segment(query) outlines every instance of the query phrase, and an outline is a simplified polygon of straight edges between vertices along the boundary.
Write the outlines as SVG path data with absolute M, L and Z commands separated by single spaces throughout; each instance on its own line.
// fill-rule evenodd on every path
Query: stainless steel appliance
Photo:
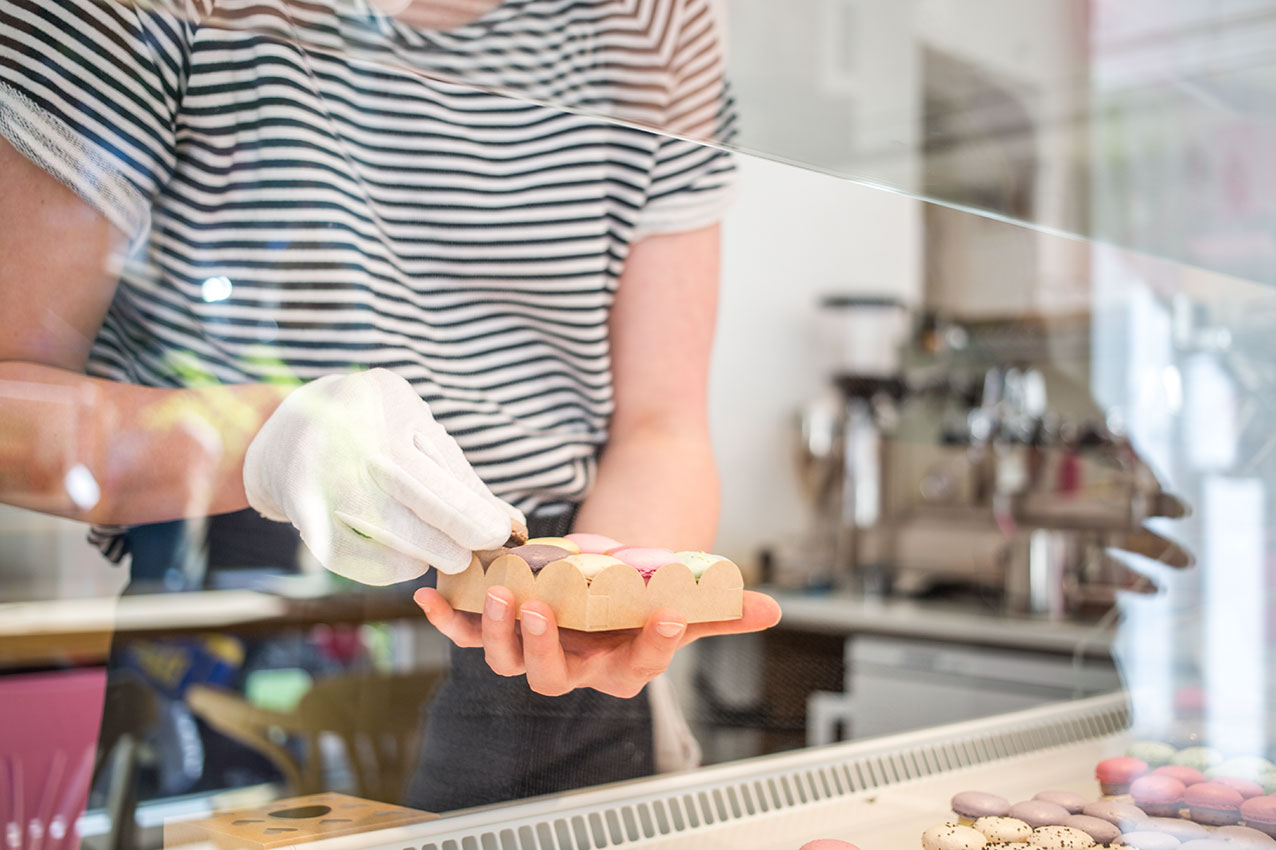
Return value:
M 1022 321 L 926 326 L 914 337 L 904 335 L 909 322 L 885 322 L 898 336 L 882 335 L 875 341 L 896 353 L 870 360 L 864 373 L 848 371 L 845 357 L 830 357 L 829 394 L 803 411 L 801 457 L 817 519 L 812 534 L 834 541 L 830 583 L 865 593 L 928 594 L 955 587 L 995 596 L 1005 610 L 1055 617 L 1099 615 L 1111 608 L 1117 588 L 1152 591 L 1151 581 L 1110 556 L 1112 548 L 1133 551 L 1176 568 L 1192 563 L 1188 552 L 1146 528 L 1149 517 L 1184 517 L 1188 508 L 1161 488 L 1154 474 L 1090 399 L 1075 371 L 1087 369 L 1089 325 L 1082 321 L 1045 323 Z M 854 320 L 824 319 L 825 328 L 859 329 L 869 323 L 864 313 L 882 309 L 880 299 L 865 305 L 827 299 L 821 309 L 851 315 Z M 848 348 L 827 344 L 826 349 L 842 355 Z

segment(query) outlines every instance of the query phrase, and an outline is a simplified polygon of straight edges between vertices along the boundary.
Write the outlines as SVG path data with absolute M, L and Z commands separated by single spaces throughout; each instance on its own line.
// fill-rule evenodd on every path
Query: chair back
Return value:
M 192 710 L 220 732 L 257 750 L 281 768 L 294 796 L 333 790 L 325 787 L 332 766 L 325 757 L 325 740 L 338 740 L 356 794 L 364 798 L 390 803 L 399 802 L 410 771 L 417 760 L 423 736 L 426 703 L 445 674 L 441 669 L 389 674 L 364 673 L 340 675 L 317 680 L 292 711 L 279 712 L 253 706 L 236 693 L 205 685 L 189 687 L 186 697 Z M 279 742 L 279 731 L 301 742 L 301 754 Z

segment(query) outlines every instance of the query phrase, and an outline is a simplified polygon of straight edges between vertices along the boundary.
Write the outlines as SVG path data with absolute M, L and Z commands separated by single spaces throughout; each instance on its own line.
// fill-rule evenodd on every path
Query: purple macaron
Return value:
M 1073 814 L 1063 820 L 1060 825 L 1078 829 L 1090 835 L 1097 844 L 1109 844 L 1116 840 L 1121 834 L 1121 830 L 1115 825 L 1103 819 L 1083 814 Z
M 994 794 L 977 791 L 964 791 L 953 796 L 950 803 L 952 810 L 960 817 L 973 821 L 981 817 L 1000 817 L 1008 815 L 1010 808 L 1010 802 L 1004 798 Z
M 1067 809 L 1058 804 L 1036 799 L 1018 802 L 1010 807 L 1009 816 L 1022 820 L 1034 828 L 1045 826 L 1060 825 L 1070 814 Z
M 1047 790 L 1036 793 L 1032 799 L 1054 803 L 1063 807 L 1071 814 L 1079 814 L 1089 800 L 1084 796 L 1074 792 L 1058 790 Z

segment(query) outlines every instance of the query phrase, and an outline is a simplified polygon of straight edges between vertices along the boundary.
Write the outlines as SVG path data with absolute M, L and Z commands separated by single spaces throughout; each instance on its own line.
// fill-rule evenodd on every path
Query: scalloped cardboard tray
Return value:
M 548 603 L 560 627 L 586 631 L 602 631 L 643 627 L 652 612 L 664 607 L 677 609 L 691 622 L 736 620 L 742 615 L 743 579 L 737 564 L 724 560 L 712 564 L 698 580 L 684 564 L 674 563 L 660 567 L 646 583 L 638 571 L 626 565 L 609 566 L 588 582 L 575 566 L 564 561 L 554 561 L 535 574 L 519 556 L 507 554 L 495 558 L 485 570 L 477 555 L 465 571 L 453 575 L 439 574 L 437 590 L 455 609 L 481 614 L 487 589 L 494 586 L 508 587 L 516 598 L 516 613 L 525 601 L 538 600 Z

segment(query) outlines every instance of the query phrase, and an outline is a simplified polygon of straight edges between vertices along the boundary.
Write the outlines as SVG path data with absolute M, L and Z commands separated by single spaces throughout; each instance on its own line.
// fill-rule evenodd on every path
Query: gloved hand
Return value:
M 420 577 L 430 565 L 449 574 L 468 567 L 473 550 L 497 548 L 509 537 L 512 519 L 524 523 L 521 513 L 492 494 L 466 460 L 459 446 L 433 418 L 427 405 L 404 379 L 383 368 L 321 378 L 292 391 L 249 443 L 243 467 L 243 481 L 250 505 L 269 519 L 291 522 L 319 561 L 335 573 L 366 584 L 384 585 Z

